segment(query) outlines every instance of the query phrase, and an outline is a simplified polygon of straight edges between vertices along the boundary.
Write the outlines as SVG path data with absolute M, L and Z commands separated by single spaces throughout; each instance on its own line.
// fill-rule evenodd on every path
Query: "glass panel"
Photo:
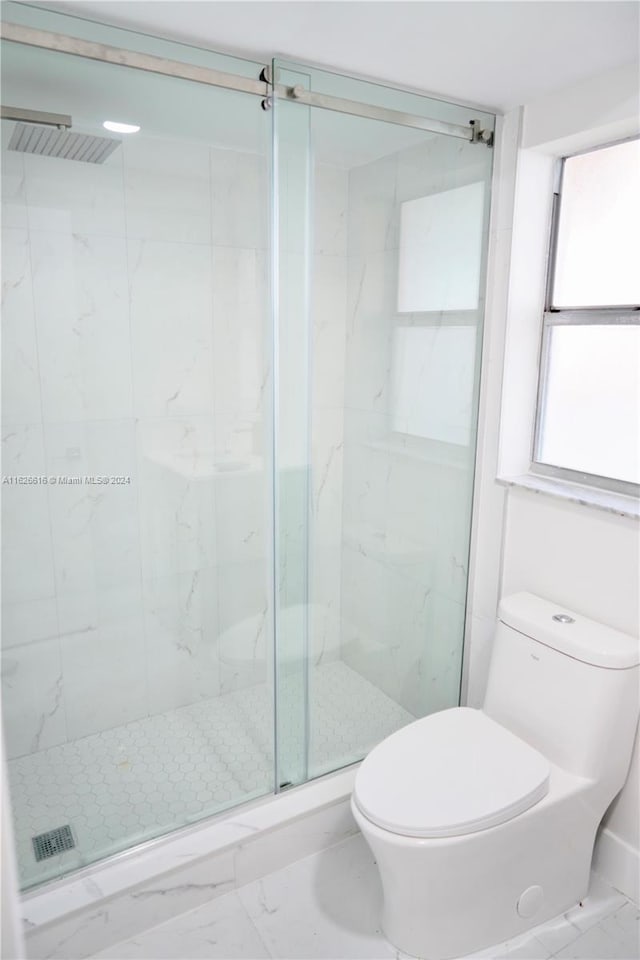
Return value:
M 415 717 L 458 704 L 466 591 L 488 206 L 492 151 L 485 147 L 382 122 L 291 104 L 302 127 L 311 112 L 310 316 L 312 327 L 310 410 L 311 510 L 309 524 L 309 597 L 307 666 L 309 687 L 308 770 L 310 778 L 360 759 L 380 740 Z M 297 66 L 312 90 L 461 123 L 470 119 L 469 110 Z M 295 402 L 307 402 L 303 388 Z
M 634 140 L 566 159 L 564 165 L 552 305 L 557 308 L 628 305 L 640 304 L 640 272 L 638 268 L 638 244 L 640 217 L 640 140 Z
M 73 130 L 89 136 L 104 135 L 103 120 L 136 122 L 141 132 L 120 139 L 105 163 L 87 163 L 11 150 L 15 123 L 2 123 L 3 221 L 3 471 L 11 479 L 3 485 L 3 709 L 23 884 L 31 885 L 273 789 L 273 738 L 271 597 L 271 514 L 270 357 L 267 270 L 270 122 L 258 98 L 9 43 L 3 43 L 3 103 L 73 115 Z M 36 862 L 32 837 L 69 824 L 75 848 Z
M 309 357 L 307 236 L 309 228 L 309 110 L 299 105 L 277 100 L 274 104 L 275 164 L 275 234 L 273 239 L 276 265 L 278 299 L 275 312 L 276 322 L 275 485 L 276 542 L 275 547 L 277 581 L 276 598 L 276 731 L 277 753 L 276 785 L 278 789 L 303 782 L 308 778 L 308 687 L 306 681 L 309 603 L 308 537 L 309 533 Z M 291 71 L 282 71 L 283 81 L 291 85 L 306 85 L 306 78 Z
M 548 357 L 538 455 L 541 463 L 640 484 L 640 325 L 624 325 L 555 325 L 548 328 Z

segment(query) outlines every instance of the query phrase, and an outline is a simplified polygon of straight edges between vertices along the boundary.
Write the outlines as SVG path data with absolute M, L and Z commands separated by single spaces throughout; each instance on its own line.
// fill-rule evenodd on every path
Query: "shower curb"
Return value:
M 264 876 L 273 871 L 333 845 L 358 832 L 349 805 L 357 764 L 344 770 L 279 794 L 238 808 L 228 814 L 144 844 L 62 879 L 45 885 L 23 897 L 22 908 L 28 956 L 37 960 L 82 960 L 107 947 Z

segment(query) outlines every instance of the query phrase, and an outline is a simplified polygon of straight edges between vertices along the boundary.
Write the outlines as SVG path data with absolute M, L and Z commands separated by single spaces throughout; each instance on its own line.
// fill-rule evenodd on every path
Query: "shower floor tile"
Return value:
M 272 692 L 267 685 L 257 685 L 144 719 L 9 761 L 10 781 L 19 864 L 23 885 L 41 882 L 143 841 L 273 790 L 272 728 L 273 724 Z M 415 718 L 340 660 L 316 667 L 311 674 L 310 691 L 309 773 L 313 777 L 358 759 L 377 742 Z M 293 749 L 304 713 L 299 677 L 285 679 L 279 703 L 281 750 Z M 69 824 L 76 842 L 76 848 L 36 863 L 32 836 Z

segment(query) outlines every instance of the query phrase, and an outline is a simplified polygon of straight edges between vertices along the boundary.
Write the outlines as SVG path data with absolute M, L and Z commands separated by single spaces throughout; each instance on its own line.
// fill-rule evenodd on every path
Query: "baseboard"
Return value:
M 600 832 L 596 842 L 593 863 L 593 869 L 622 893 L 636 904 L 640 903 L 640 851 L 622 839 L 608 828 L 603 828 Z

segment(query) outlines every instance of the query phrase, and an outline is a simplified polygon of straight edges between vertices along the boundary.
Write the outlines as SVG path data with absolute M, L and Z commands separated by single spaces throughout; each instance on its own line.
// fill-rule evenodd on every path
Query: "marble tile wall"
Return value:
M 413 714 L 420 715 L 458 703 L 473 472 L 473 450 L 467 447 L 394 431 L 394 331 L 397 326 L 437 326 L 437 336 L 446 336 L 446 325 L 454 321 L 477 325 L 478 314 L 455 319 L 445 314 L 399 314 L 397 305 L 400 203 L 488 178 L 490 171 L 488 155 L 467 144 L 435 136 L 416 146 L 350 170 L 348 188 L 348 258 L 345 378 L 345 417 L 342 568 L 341 572 L 342 658 Z M 425 356 L 424 376 L 429 376 L 429 358 Z M 450 282 L 455 283 L 455 258 Z
M 264 448 L 270 349 L 266 328 L 267 164 L 264 156 L 210 148 L 207 144 L 161 141 L 140 136 L 124 143 L 103 166 L 3 152 L 3 476 L 111 476 L 129 478 L 120 484 L 3 484 L 3 684 L 8 755 L 17 756 L 211 696 L 244 680 L 226 663 L 220 645 L 230 628 L 248 635 L 265 617 L 267 581 L 265 527 L 267 466 Z
M 267 679 L 270 664 L 267 611 L 271 344 L 268 289 L 268 174 L 265 156 L 140 137 L 125 141 L 103 166 L 3 152 L 4 231 L 3 236 L 3 476 L 120 476 L 131 480 L 117 485 L 4 485 L 3 674 L 6 731 L 10 756 L 18 756 Z M 314 664 L 339 656 L 339 627 L 346 276 L 346 170 L 319 165 L 314 172 L 314 280 L 311 293 L 313 372 L 312 417 L 311 647 Z M 291 571 L 287 602 L 299 603 L 301 571 Z

